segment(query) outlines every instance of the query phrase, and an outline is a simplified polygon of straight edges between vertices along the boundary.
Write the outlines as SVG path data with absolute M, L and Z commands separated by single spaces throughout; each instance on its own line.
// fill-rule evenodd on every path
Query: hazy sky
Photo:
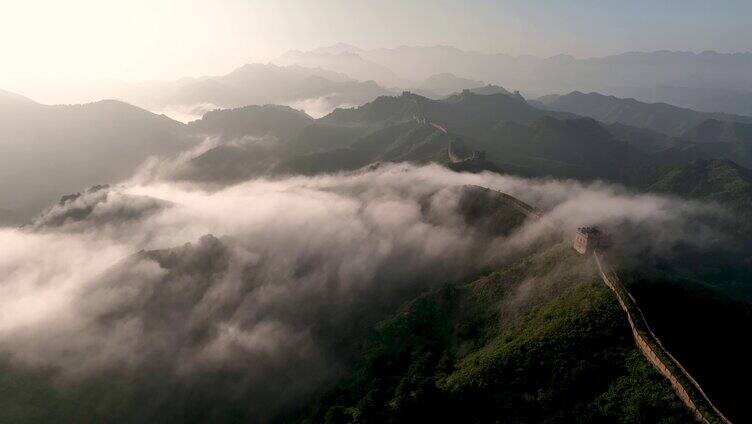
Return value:
M 289 49 L 309 49 L 342 41 L 367 48 L 441 44 L 489 52 L 526 53 L 544 56 L 565 53 L 577 56 L 598 56 L 632 50 L 715 50 L 727 52 L 752 50 L 752 1 L 571 0 L 511 1 L 474 0 L 470 1 L 422 0 L 400 1 L 308 0 L 0 0 L 0 82 L 13 78 L 86 77 L 113 78 L 129 80 L 174 78 L 179 76 L 223 73 L 241 64 L 252 61 L 267 61 Z

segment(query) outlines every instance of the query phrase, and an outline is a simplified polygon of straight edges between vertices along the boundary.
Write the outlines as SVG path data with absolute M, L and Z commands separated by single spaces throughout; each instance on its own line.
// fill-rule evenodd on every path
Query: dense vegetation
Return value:
M 47 107 L 25 102 L 21 125 L 40 113 L 92 135 L 86 146 L 112 135 L 97 116 L 128 118 L 116 126 L 135 160 L 152 151 L 145 141 L 156 135 L 173 139 L 176 146 L 190 132 L 210 133 L 229 140 L 192 159 L 184 177 L 213 181 L 236 181 L 271 172 L 312 174 L 356 169 L 380 161 L 440 162 L 462 171 L 502 170 L 520 175 L 614 181 L 635 189 L 672 194 L 722 204 L 735 219 L 721 227 L 732 235 L 724 246 L 707 253 L 682 246 L 673 258 L 653 264 L 655 269 L 629 274 L 629 280 L 656 331 L 707 387 L 721 408 L 743 423 L 751 418 L 741 409 L 751 372 L 738 366 L 747 362 L 752 348 L 738 331 L 752 324 L 750 306 L 752 173 L 747 167 L 752 157 L 750 125 L 706 119 L 708 114 L 599 96 L 590 107 L 607 115 L 597 117 L 613 124 L 606 126 L 593 119 L 537 109 L 520 96 L 489 87 L 489 96 L 466 91 L 437 101 L 410 94 L 381 98 L 359 108 L 341 109 L 318 121 L 287 107 L 265 106 L 213 112 L 187 127 L 116 102 L 104 102 L 78 107 Z M 634 348 L 624 317 L 610 292 L 595 277 L 591 265 L 562 244 L 533 254 L 477 280 L 404 297 L 410 300 L 396 312 L 391 304 L 337 334 L 342 351 L 355 358 L 332 389 L 285 419 L 291 421 L 314 422 L 562 422 L 687 422 L 690 418 L 667 384 Z M 54 370 L 25 370 L 8 361 L 0 363 L 0 421 L 31 422 L 65 418 L 76 422 L 99 421 L 114 414 L 127 421 L 248 421 L 246 381 L 235 381 L 233 374 L 198 376 L 196 381 L 176 382 L 164 371 L 149 369 L 130 375 L 103 375 L 71 388 L 56 380 Z M 467 224 L 483 236 L 508 234 L 526 218 L 482 189 L 465 188 L 458 207 Z M 485 150 L 488 160 L 450 164 L 447 150 L 450 145 L 466 152 Z M 212 389 L 226 383 L 230 397 L 214 396 Z M 273 144 L 257 143 L 257 137 L 272 137 Z M 41 137 L 34 128 L 18 133 Z M 135 135 L 130 127 L 149 128 Z
M 412 94 L 380 98 L 359 108 L 339 110 L 308 125 L 292 126 L 278 171 L 312 174 L 359 168 L 378 161 L 442 162 L 462 171 L 501 170 L 519 175 L 613 181 L 637 190 L 667 193 L 722 205 L 729 213 L 722 223 L 711 223 L 732 237 L 711 251 L 681 245 L 670 259 L 649 261 L 662 274 L 635 279 L 643 308 L 672 349 L 703 382 L 732 416 L 745 418 L 736 406 L 747 375 L 737 369 L 751 349 L 743 345 L 732 357 L 709 347 L 718 344 L 730 350 L 735 339 L 730 322 L 749 322 L 748 302 L 752 297 L 747 281 L 752 274 L 750 209 L 752 205 L 751 136 L 747 123 L 718 121 L 732 119 L 747 122 L 749 118 L 707 113 L 580 92 L 546 101 L 556 112 L 542 110 L 505 91 L 483 96 L 469 90 L 437 101 Z M 686 415 L 664 382 L 637 353 L 612 298 L 592 278 L 567 266 L 577 259 L 560 248 L 527 259 L 468 285 L 451 285 L 410 302 L 398 314 L 382 322 L 364 342 L 354 367 L 333 390 L 295 418 L 320 422 L 400 422 L 416 420 L 467 422 L 673 422 L 684 422 Z M 506 231 L 522 222 L 499 206 L 497 220 L 485 210 L 488 200 L 469 190 L 462 203 L 468 221 L 488 231 Z M 451 145 L 462 151 L 484 150 L 489 161 L 449 164 L 447 149 Z M 249 161 L 236 151 L 225 155 L 245 170 Z M 696 328 L 709 343 L 698 349 Z M 607 124 L 571 115 L 568 111 L 594 117 Z M 526 304 L 513 302 L 526 289 Z M 724 387 L 723 383 L 731 375 L 740 377 Z M 550 275 L 554 263 L 565 270 Z M 677 313 L 661 306 L 670 301 Z M 430 124 L 438 123 L 446 132 Z
M 200 119 L 189 123 L 189 128 L 194 131 L 223 136 L 228 139 L 250 136 L 257 137 L 271 136 L 285 139 L 295 136 L 304 128 L 312 123 L 313 119 L 305 113 L 286 106 L 269 105 L 259 106 L 252 105 L 239 108 L 220 111 L 216 110 L 208 112 Z
M 744 335 L 744 330 L 752 326 L 752 308 L 746 298 L 727 289 L 721 290 L 706 282 L 693 279 L 683 278 L 671 272 L 641 269 L 621 274 L 645 312 L 652 328 L 659 336 L 666 347 L 688 368 L 717 406 L 735 423 L 750 422 L 752 415 L 746 405 L 748 398 L 748 385 L 752 377 L 752 371 L 746 366 L 752 353 L 752 341 Z
M 8 219 L 13 223 L 19 225 L 61 196 L 95 184 L 117 182 L 131 176 L 136 168 L 152 155 L 172 155 L 192 146 L 194 140 L 185 133 L 185 126 L 164 116 L 160 116 L 119 101 L 107 100 L 82 105 L 42 105 L 22 97 L 0 94 L 0 193 L 0 208 L 9 211 L 0 214 L 0 224 L 4 215 L 8 218 L 18 217 L 22 220 Z
M 584 93 L 575 91 L 566 95 L 560 96 L 548 96 L 542 100 L 546 107 L 558 111 L 574 113 L 583 116 L 588 116 L 608 124 L 617 123 L 638 127 L 646 128 L 672 135 L 679 135 L 691 129 L 705 120 L 714 119 L 752 123 L 752 117 L 719 113 L 700 112 L 663 103 L 646 103 L 631 99 L 626 99 L 603 95 L 598 93 Z
M 488 162 L 451 165 L 465 171 L 498 170 L 519 175 L 575 178 L 582 180 L 603 179 L 624 184 L 636 190 L 666 193 L 721 205 L 727 212 L 720 222 L 709 223 L 724 234 L 723 242 L 707 249 L 679 245 L 671 258 L 649 258 L 648 262 L 662 274 L 638 279 L 635 289 L 659 334 L 666 337 L 670 347 L 704 383 L 724 411 L 744 422 L 748 419 L 738 407 L 748 373 L 739 370 L 750 350 L 745 344 L 736 348 L 735 324 L 749 321 L 749 278 L 752 273 L 752 231 L 750 209 L 752 205 L 751 136 L 749 124 L 718 119 L 748 122 L 748 118 L 697 112 L 665 105 L 654 105 L 592 94 L 575 93 L 556 100 L 557 110 L 593 116 L 611 125 L 560 114 L 541 112 L 508 92 L 484 97 L 466 91 L 438 102 L 411 95 L 381 99 L 357 109 L 335 112 L 321 125 L 336 143 L 327 148 L 327 137 L 317 133 L 318 143 L 308 143 L 306 134 L 295 139 L 298 146 L 316 145 L 315 154 L 295 157 L 289 169 L 311 173 L 356 168 L 376 160 L 448 161 L 443 151 L 451 142 L 468 151 L 479 149 L 487 152 Z M 401 381 L 417 382 L 413 375 L 418 366 L 425 386 L 416 393 L 428 393 L 426 399 L 414 401 L 417 409 L 428 404 L 447 405 L 436 413 L 460 421 L 482 420 L 482 415 L 458 416 L 451 413 L 457 403 L 483 398 L 483 407 L 495 408 L 494 416 L 509 416 L 511 421 L 534 421 L 573 413 L 550 409 L 538 417 L 513 418 L 521 412 L 507 410 L 477 392 L 467 396 L 470 385 L 454 386 L 467 353 L 455 347 L 473 345 L 478 352 L 492 350 L 490 341 L 470 338 L 452 330 L 450 336 L 430 332 L 430 354 L 422 363 L 405 360 L 400 367 L 374 372 L 363 358 L 353 375 L 315 409 L 317 419 L 323 420 L 328 413 L 367 421 L 368 413 L 360 410 L 364 399 L 377 399 L 386 415 L 376 418 L 380 421 L 406 419 L 390 409 L 408 386 Z M 450 302 L 432 306 L 435 315 L 449 315 L 442 325 L 455 329 L 468 323 L 448 306 L 467 301 L 466 291 L 452 286 Z M 442 124 L 450 133 L 431 143 L 418 128 L 429 127 L 413 120 L 421 116 Z M 384 338 L 380 346 L 372 339 L 363 353 L 364 357 L 398 340 Z M 580 415 L 607 421 L 590 402 L 586 405 Z M 424 328 L 409 327 L 422 341 Z M 393 155 L 401 148 L 412 155 Z M 493 393 L 506 393 L 504 389 L 493 386 Z M 669 302 L 676 307 L 668 309 L 661 306 Z M 366 390 L 372 377 L 376 386 Z M 533 410 L 545 410 L 538 403 Z M 698 335 L 708 343 L 698 343 Z M 392 378 L 376 378 L 384 373 Z M 380 358 L 391 363 L 395 358 Z M 425 305 L 425 299 L 414 305 Z
M 447 286 L 423 295 L 405 305 L 401 310 L 378 325 L 363 344 L 359 358 L 353 368 L 337 387 L 301 414 L 308 417 L 300 421 L 333 423 L 408 422 L 541 422 L 552 423 L 575 422 L 688 422 L 690 418 L 668 384 L 642 357 L 634 346 L 624 316 L 613 296 L 597 279 L 590 264 L 562 244 L 540 253 L 527 257 L 471 283 Z
M 741 212 L 748 212 L 747 208 L 752 202 L 752 171 L 730 161 L 718 159 L 714 160 L 697 160 L 682 166 L 675 167 L 670 170 L 651 186 L 652 190 L 662 192 L 671 193 L 688 198 L 692 198 L 721 203 Z
M 360 107 L 337 110 L 316 121 L 287 107 L 267 106 L 212 112 L 190 126 L 194 130 L 230 138 L 274 136 L 278 142 L 265 146 L 235 142 L 218 146 L 193 161 L 203 174 L 227 172 L 237 179 L 270 172 L 312 174 L 356 169 L 374 162 L 439 162 L 464 171 L 500 171 L 525 176 L 545 176 L 586 180 L 600 179 L 622 184 L 638 190 L 657 190 L 686 195 L 686 188 L 674 192 L 673 187 L 691 185 L 692 161 L 722 159 L 744 167 L 752 163 L 750 126 L 740 122 L 721 122 L 714 118 L 735 119 L 747 122 L 750 118 L 703 113 L 662 105 L 654 105 L 592 94 L 574 93 L 549 101 L 549 105 L 527 101 L 519 95 L 485 86 L 490 92 L 467 90 L 440 100 L 433 100 L 414 94 L 379 98 Z M 451 165 L 447 151 L 450 145 L 459 152 L 485 151 L 486 161 Z M 617 114 L 604 116 L 563 106 L 556 111 L 540 109 L 567 101 L 579 104 L 582 99 L 597 112 Z M 578 112 L 598 118 L 601 122 L 569 113 Z M 210 179 L 222 180 L 221 175 Z M 712 186 L 718 181 L 707 181 Z

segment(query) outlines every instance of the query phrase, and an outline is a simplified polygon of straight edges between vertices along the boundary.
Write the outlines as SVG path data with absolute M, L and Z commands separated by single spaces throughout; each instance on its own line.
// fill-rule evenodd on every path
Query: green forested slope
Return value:
M 613 296 L 597 279 L 592 266 L 562 243 L 543 252 L 525 258 L 471 283 L 443 288 L 426 294 L 408 303 L 398 312 L 378 325 L 364 343 L 356 364 L 336 388 L 305 411 L 303 422 L 451 422 L 474 423 L 500 422 L 519 423 L 609 422 L 682 423 L 691 419 L 664 379 L 648 364 L 634 347 L 626 321 Z

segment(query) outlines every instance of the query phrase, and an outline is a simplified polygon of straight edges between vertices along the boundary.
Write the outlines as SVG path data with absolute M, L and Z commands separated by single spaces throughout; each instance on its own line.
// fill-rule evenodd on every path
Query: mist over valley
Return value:
M 752 420 L 747 404 L 752 345 L 744 335 L 752 324 L 752 71 L 746 5 L 590 4 L 578 1 L 433 4 L 222 1 L 210 4 L 135 1 L 118 5 L 75 0 L 67 5 L 45 5 L 45 15 L 15 2 L 0 33 L 8 41 L 0 83 L 0 422 L 309 423 L 743 423 Z M 35 21 L 34 32 L 18 38 Z

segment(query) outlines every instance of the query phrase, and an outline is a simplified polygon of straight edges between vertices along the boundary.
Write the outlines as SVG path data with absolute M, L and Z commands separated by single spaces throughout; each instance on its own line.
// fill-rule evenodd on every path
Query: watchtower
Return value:
M 484 150 L 476 150 L 472 152 L 472 154 L 471 159 L 476 160 L 485 160 L 486 155 Z
M 573 248 L 582 255 L 592 252 L 596 249 L 602 249 L 607 248 L 610 244 L 610 239 L 607 234 L 602 231 L 597 227 L 581 227 L 576 230 L 573 242 Z

